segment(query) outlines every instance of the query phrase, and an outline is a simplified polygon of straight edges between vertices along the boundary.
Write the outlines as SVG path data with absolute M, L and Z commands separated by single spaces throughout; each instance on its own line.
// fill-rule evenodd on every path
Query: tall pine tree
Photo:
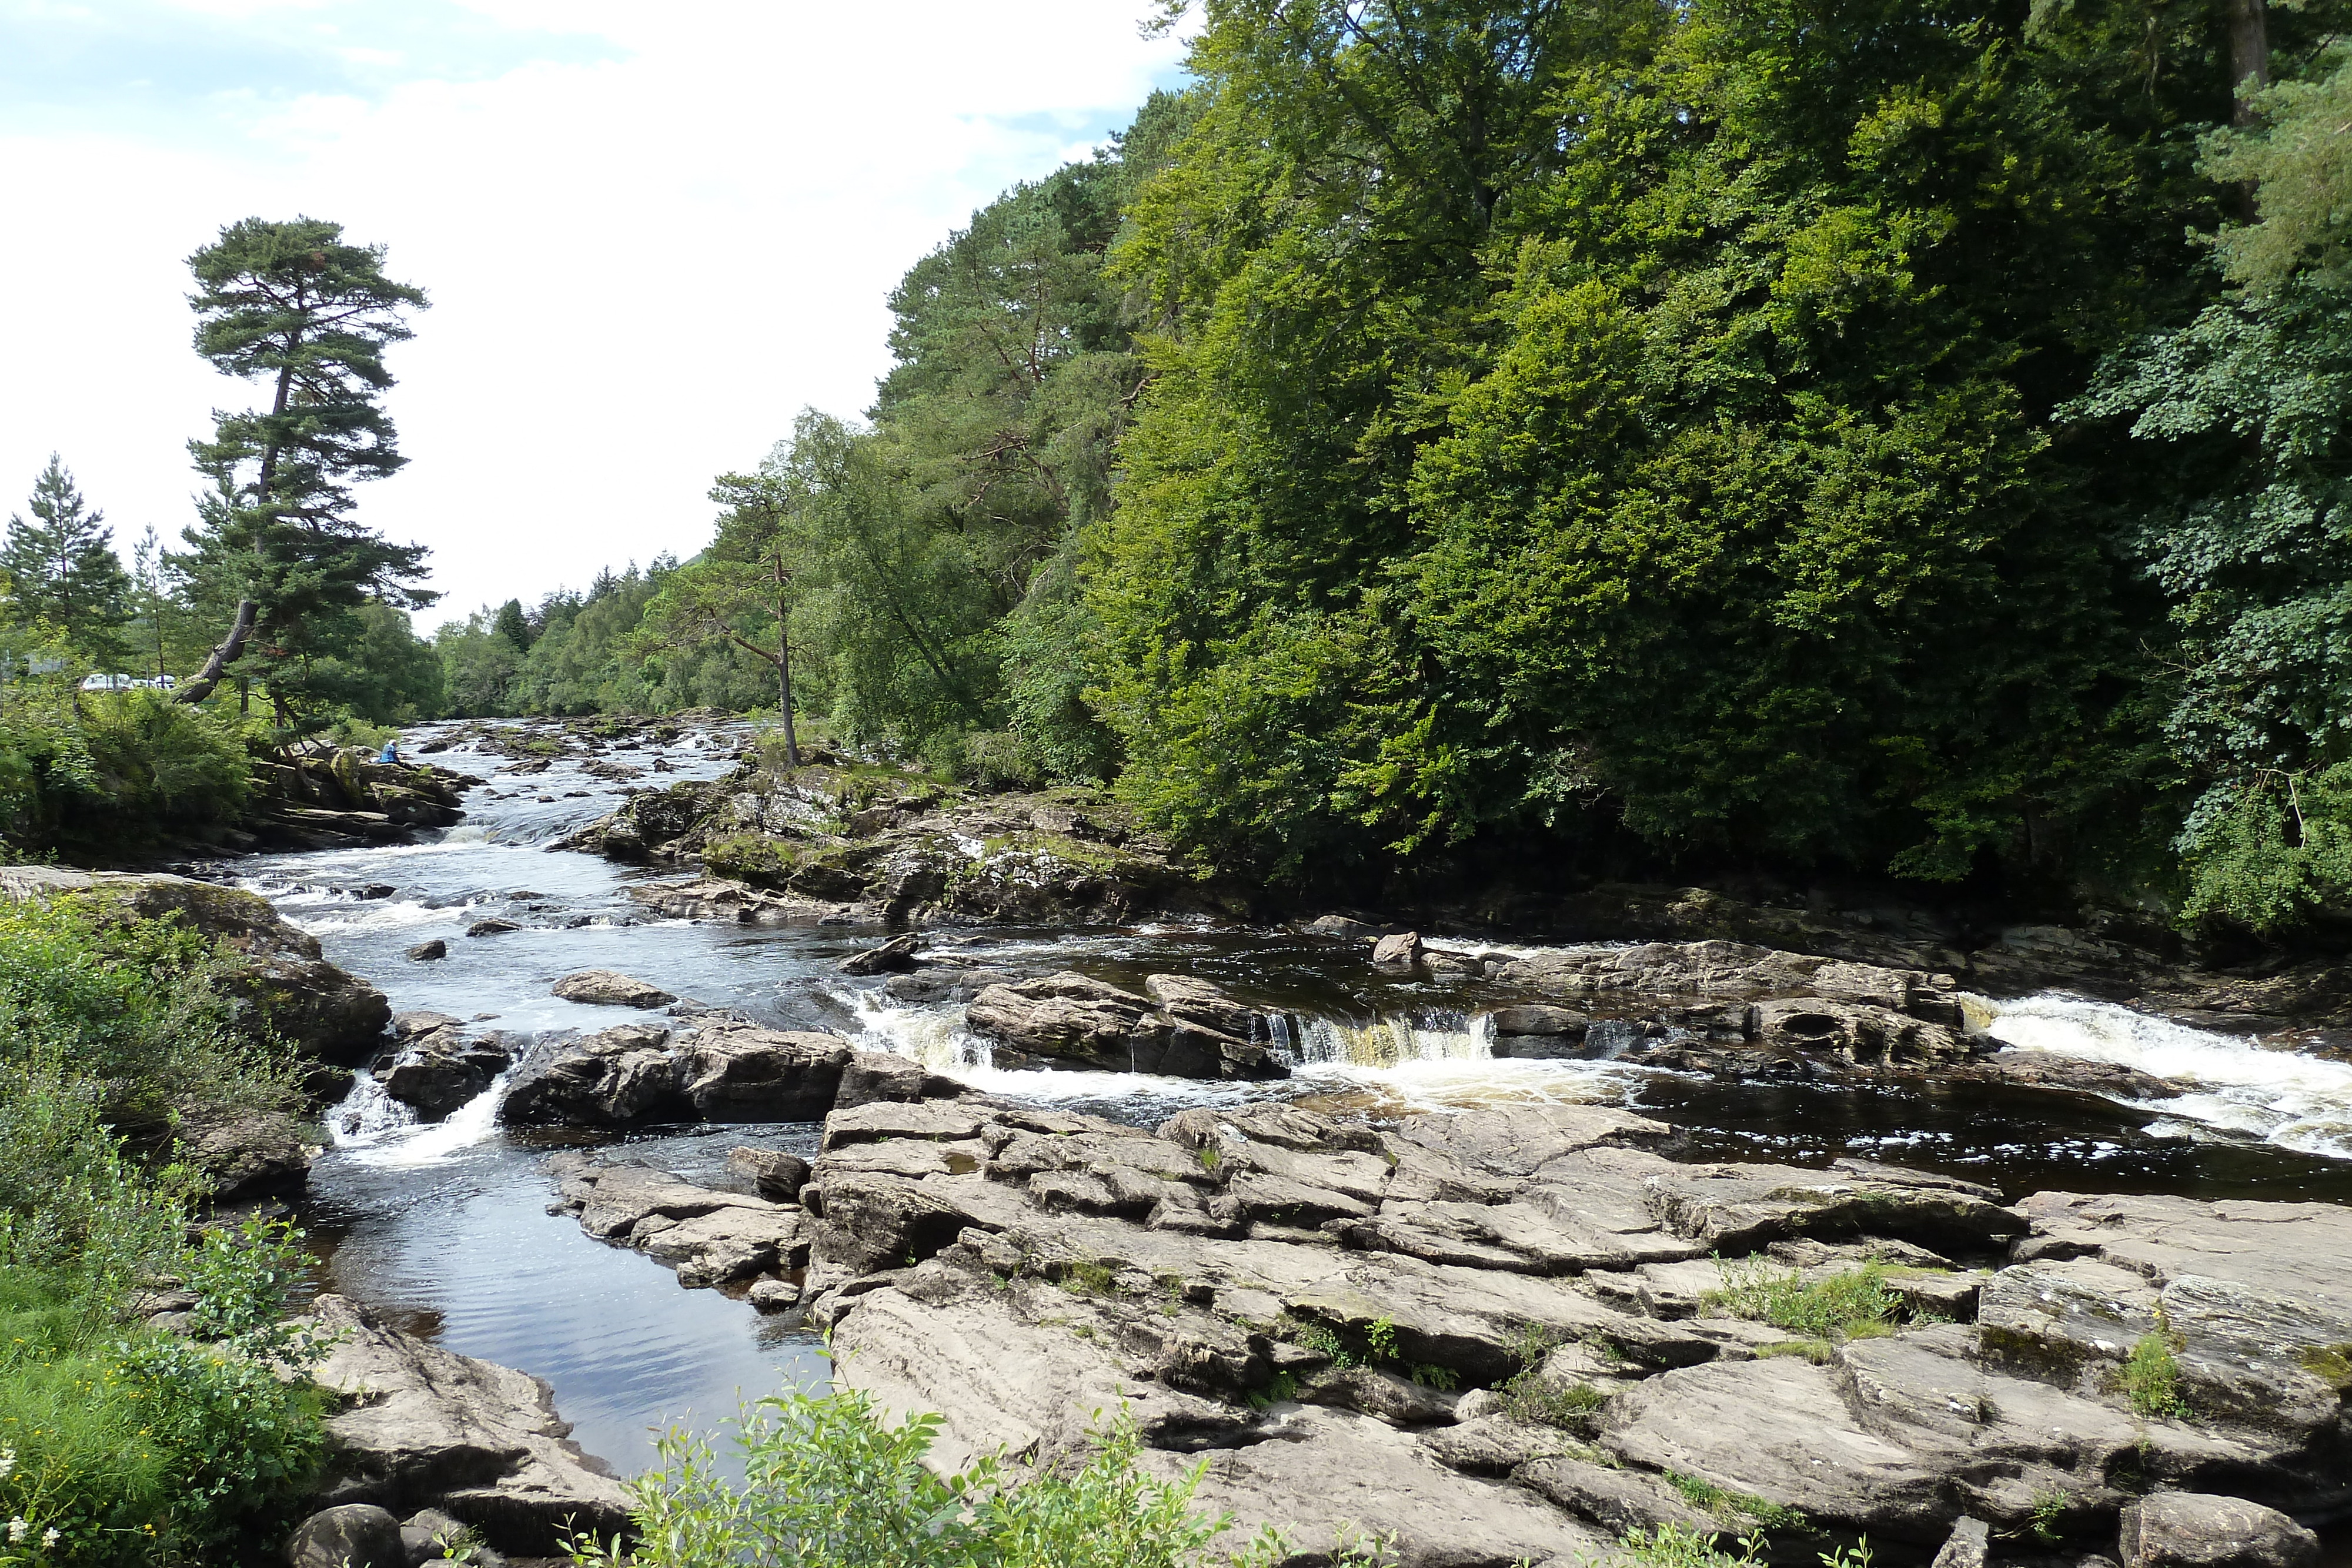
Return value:
M 182 701 L 202 701 L 227 671 L 258 677 L 270 691 L 282 724 L 303 698 L 325 695 L 315 668 L 360 635 L 359 610 L 372 600 L 399 608 L 422 608 L 437 597 L 413 586 L 424 569 L 425 547 L 394 544 L 351 517 L 352 484 L 394 473 L 404 463 L 381 395 L 394 383 L 382 358 L 386 346 L 412 336 L 404 317 L 427 304 L 424 291 L 384 276 L 383 247 L 344 244 L 340 225 L 304 217 L 283 223 L 250 218 L 224 228 L 219 240 L 193 255 L 197 351 L 222 372 L 270 389 L 266 409 L 215 413 L 215 434 L 189 447 L 213 487 L 175 564 L 229 627 L 201 671 L 181 692 Z
M 100 512 L 90 509 L 55 453 L 36 482 L 26 507 L 32 517 L 11 516 L 5 547 L 0 547 L 0 573 L 7 576 L 19 614 L 26 619 L 46 618 L 76 650 L 110 668 L 127 654 L 121 630 L 129 613 L 130 581 L 111 547 L 111 537 Z

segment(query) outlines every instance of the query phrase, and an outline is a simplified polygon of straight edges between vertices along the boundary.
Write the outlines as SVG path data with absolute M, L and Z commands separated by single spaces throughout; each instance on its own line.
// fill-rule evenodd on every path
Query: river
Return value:
M 626 889 L 643 873 L 546 846 L 613 808 L 630 781 L 591 774 L 577 756 L 519 775 L 502 757 L 457 746 L 430 759 L 490 780 L 467 795 L 468 820 L 427 843 L 262 857 L 238 863 L 237 876 L 403 1009 L 436 1009 L 517 1036 L 600 1028 L 640 1014 L 554 999 L 551 983 L 579 968 L 608 967 L 780 1025 L 839 1030 L 866 1049 L 895 1050 L 1003 1093 L 1150 1124 L 1188 1105 L 1283 1095 L 1388 1113 L 1526 1098 L 1624 1103 L 1691 1129 L 1698 1155 L 1816 1163 L 1848 1155 L 1947 1171 L 2020 1194 L 2046 1187 L 2352 1202 L 2352 1067 L 2055 994 L 1990 1006 L 1990 1031 L 2010 1046 L 2130 1064 L 2197 1082 L 2197 1092 L 2147 1105 L 1979 1083 L 1910 1078 L 1867 1084 L 1731 1084 L 1612 1061 L 1496 1060 L 1479 1018 L 1452 983 L 1375 976 L 1360 944 L 1273 931 L 1168 924 L 1122 930 L 939 932 L 981 956 L 1078 969 L 1129 985 L 1153 970 L 1196 974 L 1277 1015 L 1298 1071 L 1278 1084 L 1209 1084 L 1123 1073 L 1002 1071 L 955 1027 L 959 1009 L 892 1005 L 875 981 L 845 979 L 832 966 L 881 934 L 847 925 L 762 929 L 641 917 Z M 549 1380 L 582 1445 L 630 1473 L 654 1461 L 653 1434 L 668 1421 L 707 1424 L 782 1384 L 821 1387 L 829 1369 L 816 1336 L 714 1291 L 682 1291 L 667 1268 L 588 1239 L 572 1218 L 549 1214 L 545 1154 L 580 1135 L 510 1133 L 494 1120 L 499 1086 L 439 1124 L 418 1126 L 363 1077 L 349 1100 L 328 1113 L 331 1146 L 315 1166 L 305 1219 L 331 1287 L 459 1352 L 524 1368 Z M 814 1154 L 814 1126 L 772 1125 L 673 1129 L 630 1139 L 632 1154 L 694 1178 L 723 1180 L 726 1152 L 740 1143 Z M 730 766 L 745 732 L 705 726 L 664 747 L 646 784 L 716 777 Z M 406 948 L 436 936 L 449 944 L 444 961 L 409 961 Z M 520 930 L 467 938 L 468 925 L 492 915 L 518 922 Z M 602 759 L 646 768 L 657 752 L 629 748 Z M 405 737 L 414 748 L 443 730 L 426 726 Z

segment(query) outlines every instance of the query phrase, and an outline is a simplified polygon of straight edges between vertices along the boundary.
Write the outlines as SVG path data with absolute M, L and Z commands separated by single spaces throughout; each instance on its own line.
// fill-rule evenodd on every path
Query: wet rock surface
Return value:
M 1005 1065 L 1040 1065 L 1154 1073 L 1190 1078 L 1263 1079 L 1287 1076 L 1287 1067 L 1251 1012 L 1206 982 L 1176 976 L 1150 976 L 1154 995 L 1139 996 L 1072 970 L 1025 981 L 988 986 L 975 996 L 965 1013 L 968 1028 L 1008 1049 Z
M 320 1497 L 330 1508 L 367 1504 L 403 1516 L 429 1506 L 478 1531 L 495 1549 L 534 1555 L 554 1555 L 574 1530 L 616 1531 L 627 1525 L 627 1494 L 609 1469 L 566 1440 L 571 1428 L 556 1416 L 547 1385 L 525 1374 L 447 1351 L 391 1327 L 341 1297 L 329 1295 L 315 1301 L 311 1315 L 333 1343 L 314 1377 L 337 1401 L 326 1425 L 327 1459 Z
M 376 1072 L 388 1096 L 415 1109 L 420 1121 L 437 1122 L 480 1095 L 512 1061 L 512 1050 L 496 1034 L 468 1034 L 456 1018 L 435 1013 L 404 1013 L 394 1019 L 394 1049 L 377 1061 Z
M 553 984 L 552 994 L 560 998 L 593 1005 L 622 1006 L 645 1009 L 666 1006 L 677 1000 L 675 995 L 651 983 L 606 969 L 590 969 L 569 974 Z
M 2352 1345 L 2352 1213 L 2331 1206 L 2038 1194 L 2013 1207 L 1967 1181 L 1854 1160 L 1824 1168 L 1675 1160 L 1673 1126 L 1613 1107 L 1528 1104 L 1365 1123 L 1286 1104 L 1185 1111 L 1153 1132 L 1080 1114 L 970 1098 L 866 1104 L 830 1115 L 795 1208 L 585 1156 L 558 1157 L 564 1200 L 593 1232 L 674 1261 L 688 1282 L 751 1281 L 832 1331 L 838 1378 L 898 1412 L 940 1411 L 947 1462 L 997 1449 L 1047 1459 L 1083 1448 L 1098 1410 L 1131 1413 L 1153 1468 L 1172 1477 L 1207 1456 L 1201 1504 L 1283 1529 L 1307 1554 L 1379 1533 L 1407 1564 L 1575 1561 L 1637 1528 L 1768 1534 L 1776 1562 L 1868 1535 L 1884 1562 L 1985 1561 L 2025 1539 L 2108 1551 L 2120 1531 L 2190 1542 L 2185 1493 L 2245 1511 L 2315 1513 L 2348 1506 L 2346 1345 Z M 2202 1557 L 2192 1545 L 2139 1549 L 2147 1562 L 2297 1563 L 2294 1555 Z M 2139 1372 L 2161 1354 L 2162 1399 Z

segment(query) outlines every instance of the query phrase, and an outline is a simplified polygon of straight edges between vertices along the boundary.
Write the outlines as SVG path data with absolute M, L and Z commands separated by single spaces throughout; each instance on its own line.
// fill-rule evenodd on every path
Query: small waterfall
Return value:
M 888 998 L 876 991 L 842 991 L 833 995 L 853 1010 L 866 1040 L 859 1043 L 919 1062 L 928 1070 L 945 1073 L 993 1068 L 993 1044 L 964 1030 L 961 1008 L 948 1010 L 894 1005 Z
M 380 1079 L 363 1068 L 356 1072 L 352 1088 L 342 1101 L 330 1110 L 325 1119 L 331 1142 L 337 1147 L 358 1147 L 377 1142 L 385 1134 L 418 1125 L 413 1108 L 390 1097 Z
M 483 1092 L 438 1123 L 419 1123 L 412 1108 L 390 1097 L 372 1071 L 358 1071 L 352 1092 L 328 1113 L 327 1123 L 331 1141 L 359 1164 L 384 1167 L 405 1167 L 440 1164 L 496 1136 L 498 1112 L 511 1073 L 500 1073 Z
M 1269 1031 L 1273 1040 L 1286 1051 L 1293 1066 L 1336 1064 L 1384 1069 L 1410 1062 L 1482 1061 L 1493 1057 L 1493 1021 L 1489 1014 L 1434 1013 L 1423 1019 L 1402 1015 L 1382 1018 L 1363 1025 L 1321 1017 L 1297 1019 L 1272 1014 Z

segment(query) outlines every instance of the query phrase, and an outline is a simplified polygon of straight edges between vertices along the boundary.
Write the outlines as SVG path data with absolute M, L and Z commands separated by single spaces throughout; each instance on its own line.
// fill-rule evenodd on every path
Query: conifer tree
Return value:
M 201 671 L 180 692 L 182 701 L 200 702 L 239 659 L 268 686 L 284 722 L 290 699 L 306 695 L 306 673 L 356 634 L 360 607 L 373 600 L 398 608 L 422 608 L 437 597 L 413 586 L 424 569 L 425 547 L 394 544 L 351 517 L 352 484 L 390 475 L 404 464 L 381 396 L 394 382 L 382 358 L 386 346 L 412 336 L 404 316 L 427 305 L 424 291 L 384 276 L 383 247 L 345 244 L 340 225 L 303 217 L 286 222 L 243 219 L 192 256 L 197 351 L 221 371 L 269 388 L 266 409 L 215 413 L 215 434 L 189 447 L 212 486 L 176 564 L 229 627 Z
M 100 512 L 89 508 L 58 455 L 54 453 L 36 482 L 27 505 L 30 519 L 19 515 L 10 517 L 5 548 L 0 548 L 0 572 L 8 577 L 20 614 L 28 619 L 46 617 L 78 652 L 110 668 L 126 654 L 121 631 L 128 614 L 129 580 L 111 547 L 111 536 Z

